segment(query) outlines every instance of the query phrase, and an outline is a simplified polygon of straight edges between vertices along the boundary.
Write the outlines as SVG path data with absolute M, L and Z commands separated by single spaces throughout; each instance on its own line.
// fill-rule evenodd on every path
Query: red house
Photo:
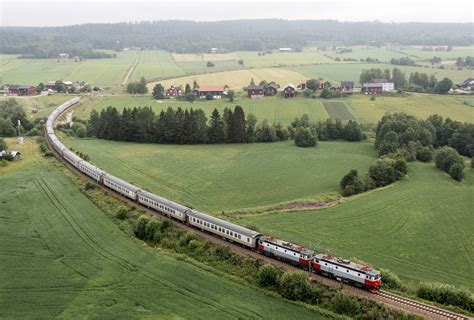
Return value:
M 270 84 L 266 86 L 265 91 L 265 95 L 271 95 L 269 96 L 276 95 L 278 91 L 278 86 L 275 84 Z
M 264 96 L 264 92 L 265 90 L 264 86 L 260 85 L 249 85 L 247 88 L 248 97 L 251 98 L 260 98 Z
M 301 90 L 305 90 L 306 88 L 306 82 L 302 82 L 296 87 Z
M 364 83 L 362 87 L 362 92 L 366 94 L 372 95 L 377 94 L 381 94 L 383 91 L 383 85 L 380 83 Z
M 36 94 L 36 88 L 35 86 L 27 85 L 14 85 L 8 87 L 8 93 L 13 95 L 14 94 L 20 96 L 27 96 Z
M 351 94 L 353 93 L 354 85 L 354 81 L 341 81 L 341 92 L 344 93 Z
M 179 96 L 181 95 L 181 91 L 180 87 L 175 85 L 171 85 L 171 87 L 165 91 L 165 96 L 170 98 L 174 98 Z
M 211 99 L 220 99 L 224 96 L 224 92 L 225 92 L 224 86 L 207 86 L 205 87 L 201 87 L 193 90 L 193 93 L 197 96 L 195 97 L 203 99 L 208 97 L 209 96 L 213 98 Z
M 295 97 L 296 93 L 296 87 L 292 84 L 287 84 L 283 89 L 283 94 L 285 98 L 288 98 Z

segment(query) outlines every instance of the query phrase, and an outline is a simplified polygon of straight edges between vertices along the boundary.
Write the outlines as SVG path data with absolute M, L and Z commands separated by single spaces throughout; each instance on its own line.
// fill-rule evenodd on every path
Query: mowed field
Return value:
M 278 143 L 230 145 L 203 145 L 191 146 L 127 143 L 93 139 L 76 139 L 63 137 L 65 144 L 91 156 L 92 162 L 111 173 L 156 193 L 182 203 L 213 214 L 247 208 L 270 205 L 300 199 L 316 199 L 337 192 L 340 179 L 352 167 L 364 173 L 375 158 L 375 152 L 371 143 L 320 142 L 317 148 L 298 149 L 292 141 Z
M 124 77 L 128 69 L 133 63 L 135 59 L 135 52 L 122 52 L 117 54 L 117 58 L 105 59 L 92 59 L 74 63 L 74 59 L 62 60 L 58 63 L 56 59 L 18 59 L 14 56 L 10 55 L 0 55 L 0 72 L 4 84 L 30 84 L 35 86 L 41 82 L 45 83 L 51 80 L 85 81 L 89 83 L 93 86 L 118 86 Z
M 71 96 L 65 95 L 52 95 L 48 96 L 43 96 L 21 97 L 14 96 L 6 97 L 0 97 L 0 102 L 12 99 L 16 100 L 23 108 L 28 117 L 32 119 L 37 118 L 46 117 L 56 108 L 61 104 L 70 99 L 71 99 Z M 32 108 L 36 108 L 39 111 L 36 113 L 32 113 Z
M 331 119 L 349 120 L 353 120 L 356 118 L 355 117 L 351 109 L 345 102 L 341 101 L 324 101 L 323 104 L 325 108 Z
M 80 105 L 75 108 L 75 115 L 84 119 L 88 119 L 93 109 L 100 110 L 109 106 L 114 106 L 120 111 L 125 107 L 151 106 L 157 114 L 168 107 L 199 108 L 204 110 L 208 118 L 215 107 L 221 111 L 226 107 L 232 108 L 236 105 L 241 105 L 246 113 L 250 112 L 256 115 L 259 121 L 266 119 L 271 122 L 280 122 L 287 125 L 295 118 L 307 113 L 313 121 L 323 121 L 330 117 L 334 119 L 341 116 L 349 118 L 351 114 L 360 123 L 377 123 L 384 114 L 389 113 L 404 112 L 425 120 L 430 114 L 439 114 L 446 117 L 463 122 L 474 123 L 474 108 L 468 104 L 474 104 L 474 98 L 420 94 L 410 94 L 406 96 L 388 97 L 377 97 L 375 101 L 371 101 L 369 96 L 355 94 L 347 98 L 334 100 L 313 99 L 300 97 L 292 99 L 284 99 L 280 97 L 270 97 L 257 100 L 239 96 L 232 103 L 227 100 L 197 101 L 191 104 L 183 101 L 165 100 L 160 104 L 150 96 L 135 96 L 127 95 L 99 97 L 95 98 L 83 97 Z M 343 115 L 335 111 L 330 115 L 322 103 L 331 105 L 343 103 L 346 108 Z
M 308 79 L 306 77 L 294 71 L 281 68 L 261 68 L 257 69 L 238 70 L 197 75 L 190 76 L 158 81 L 166 88 L 172 85 L 181 85 L 184 87 L 186 83 L 192 85 L 195 80 L 201 86 L 222 86 L 227 85 L 231 89 L 238 90 L 242 90 L 243 87 L 248 86 L 253 78 L 256 83 L 259 83 L 261 80 L 274 81 L 283 86 L 289 83 L 297 84 Z M 152 90 L 153 86 L 158 82 L 152 82 L 148 84 L 149 90 Z
M 165 51 L 160 51 L 157 50 L 153 51 L 139 51 L 139 60 L 138 64 L 134 70 L 129 80 L 130 82 L 137 81 L 144 77 L 148 80 L 150 79 L 163 78 L 180 76 L 185 74 L 185 72 L 175 64 L 171 56 L 171 54 Z
M 79 190 L 79 186 L 64 172 L 65 168 L 54 160 L 46 160 L 37 153 L 37 146 L 29 139 L 24 146 L 10 146 L 23 152 L 23 160 L 0 169 L 0 260 L 0 317 L 5 318 L 101 318 L 147 318 L 180 319 L 186 318 L 209 319 L 236 319 L 249 318 L 286 319 L 296 316 L 302 319 L 317 319 L 322 318 L 319 314 L 245 286 L 176 259 L 173 255 L 145 246 L 122 231 Z
M 393 186 L 354 198 L 334 207 L 317 211 L 266 214 L 257 216 L 243 217 L 236 222 L 243 223 L 250 222 L 258 226 L 261 230 L 297 243 L 350 258 L 355 257 L 378 267 L 390 269 L 403 278 L 414 282 L 425 281 L 436 281 L 474 289 L 474 216 L 472 215 L 474 187 L 474 169 L 465 168 L 466 179 L 461 183 L 453 181 L 448 175 L 436 169 L 433 164 L 410 163 L 408 177 Z

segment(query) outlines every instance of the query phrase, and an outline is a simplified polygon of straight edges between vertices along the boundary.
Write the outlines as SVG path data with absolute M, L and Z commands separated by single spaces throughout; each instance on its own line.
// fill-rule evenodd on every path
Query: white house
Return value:
M 391 91 L 395 90 L 394 83 L 386 79 L 374 79 L 369 83 L 380 84 L 382 85 L 382 91 L 386 92 L 387 91 Z

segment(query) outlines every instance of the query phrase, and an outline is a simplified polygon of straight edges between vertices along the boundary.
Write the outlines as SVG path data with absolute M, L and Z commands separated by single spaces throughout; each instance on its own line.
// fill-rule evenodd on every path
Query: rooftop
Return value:
M 293 251 L 299 252 L 299 253 L 312 256 L 314 253 L 314 251 L 307 249 L 303 246 L 298 245 L 275 238 L 271 236 L 264 236 L 266 237 L 262 237 L 262 240 L 267 242 L 272 243 L 281 247 L 287 248 Z
M 350 261 L 350 260 L 337 257 L 327 254 L 319 254 L 314 257 L 321 260 L 323 260 L 336 264 L 344 266 L 351 269 L 359 271 L 363 273 L 375 276 L 380 275 L 379 271 L 374 269 L 367 265 L 362 264 Z
M 224 86 L 205 86 L 195 89 L 196 90 L 200 92 L 205 91 L 225 91 Z

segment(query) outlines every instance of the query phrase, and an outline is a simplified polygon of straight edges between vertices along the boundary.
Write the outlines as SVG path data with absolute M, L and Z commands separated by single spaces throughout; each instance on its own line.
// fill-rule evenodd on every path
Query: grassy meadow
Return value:
M 139 144 L 92 139 L 77 139 L 64 137 L 63 141 L 69 146 L 89 155 L 92 162 L 111 173 L 151 191 L 195 208 L 215 214 L 246 208 L 270 205 L 297 199 L 316 199 L 337 192 L 340 179 L 350 168 L 356 168 L 362 172 L 366 171 L 375 158 L 375 152 L 371 143 L 320 142 L 317 148 L 304 149 L 295 147 L 293 141 L 279 143 L 230 145 L 180 145 Z
M 175 64 L 172 58 L 170 53 L 163 51 L 154 50 L 152 51 L 140 51 L 138 64 L 133 71 L 129 81 L 139 81 L 143 76 L 147 79 L 162 78 L 167 78 L 167 77 L 184 75 L 185 73 L 182 69 Z
M 226 107 L 232 108 L 236 105 L 241 105 L 246 113 L 250 112 L 256 115 L 259 121 L 266 119 L 270 122 L 280 122 L 288 125 L 294 118 L 299 117 L 304 113 L 308 114 L 313 121 L 323 121 L 330 117 L 335 118 L 342 116 L 348 119 L 355 119 L 362 123 L 376 123 L 386 113 L 404 112 L 422 119 L 436 113 L 463 122 L 474 122 L 474 109 L 469 105 L 473 102 L 473 98 L 422 94 L 409 94 L 405 96 L 387 97 L 377 97 L 375 101 L 371 101 L 369 97 L 357 93 L 347 98 L 331 100 L 315 99 L 299 97 L 291 99 L 284 99 L 280 97 L 266 97 L 262 99 L 250 99 L 239 94 L 232 104 L 229 100 L 196 101 L 192 104 L 183 101 L 165 100 L 160 104 L 149 95 L 145 96 L 128 95 L 95 97 L 83 97 L 80 105 L 75 108 L 75 115 L 81 118 L 87 119 L 93 109 L 100 110 L 109 106 L 113 106 L 120 110 L 126 107 L 151 106 L 157 114 L 168 107 L 199 108 L 204 110 L 208 118 L 215 107 L 221 111 Z M 334 111 L 331 116 L 323 104 L 344 104 L 346 109 L 342 115 Z
M 390 269 L 403 278 L 414 282 L 423 281 L 438 281 L 474 289 L 474 238 L 474 219 L 472 214 L 474 187 L 474 169 L 465 168 L 466 179 L 461 183 L 454 181 L 446 174 L 435 168 L 433 164 L 418 163 L 410 163 L 408 177 L 393 186 L 358 196 L 332 208 L 316 211 L 277 213 L 243 217 L 237 220 L 240 223 L 251 222 L 263 231 L 297 243 L 350 258 L 357 257 L 378 267 Z
M 72 96 L 64 95 L 52 95 L 48 96 L 42 96 L 22 97 L 14 96 L 4 97 L 0 97 L 0 102 L 10 99 L 15 99 L 23 108 L 28 117 L 32 119 L 37 118 L 45 118 L 56 108 L 61 104 L 68 100 L 72 98 Z M 36 113 L 32 113 L 32 108 L 36 108 L 39 111 Z
M 23 146 L 16 146 L 9 138 L 10 148 L 22 151 L 23 159 L 0 169 L 0 260 L 0 318 L 76 318 L 140 318 L 181 319 L 186 318 L 209 319 L 236 319 L 249 318 L 286 319 L 296 316 L 302 319 L 318 319 L 323 317 L 316 313 L 230 280 L 177 259 L 174 255 L 161 250 L 152 249 L 125 233 L 103 212 L 81 192 L 75 178 L 71 179 L 65 168 L 52 159 L 46 160 L 37 152 L 37 145 L 29 138 Z
M 11 55 L 0 55 L 0 72 L 3 84 L 27 84 L 36 85 L 41 82 L 45 83 L 51 80 L 85 81 L 89 83 L 93 86 L 119 86 L 128 69 L 133 63 L 135 59 L 135 52 L 122 52 L 117 54 L 117 58 L 105 59 L 93 59 L 77 62 L 73 59 L 56 61 L 56 59 L 18 59 Z

